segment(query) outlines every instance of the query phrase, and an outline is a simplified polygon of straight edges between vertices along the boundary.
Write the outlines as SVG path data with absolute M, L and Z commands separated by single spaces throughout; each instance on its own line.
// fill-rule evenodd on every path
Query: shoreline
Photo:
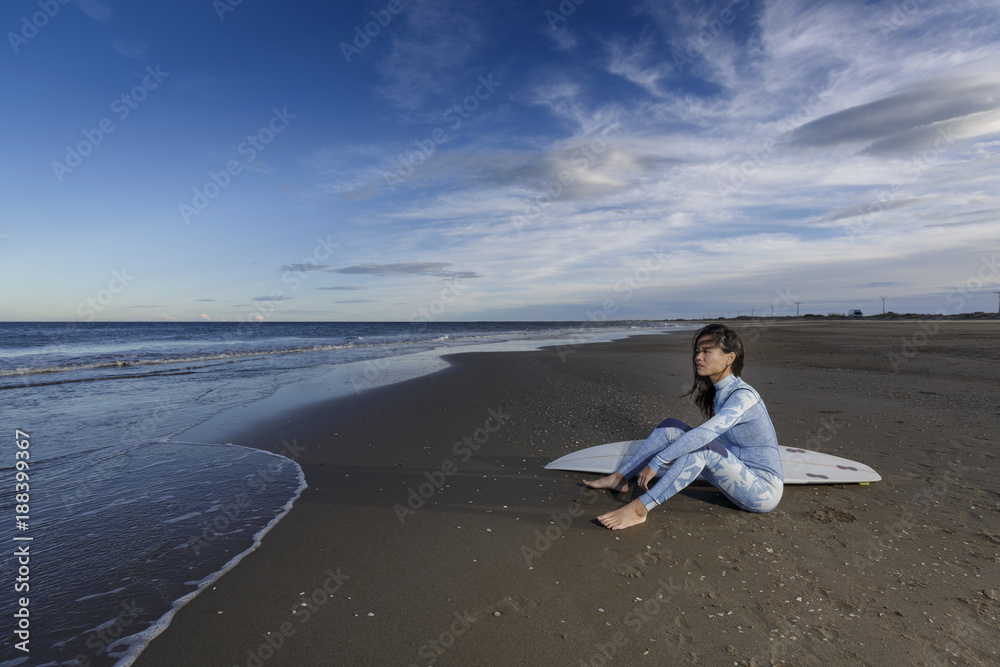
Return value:
M 396 662 L 407 664 L 510 664 L 585 664 L 610 652 L 618 659 L 697 658 L 710 664 L 810 663 L 846 659 L 866 664 L 961 657 L 969 665 L 996 660 L 999 603 L 987 594 L 1000 571 L 997 484 L 986 473 L 999 418 L 985 410 L 998 359 L 980 357 L 995 345 L 997 328 L 948 321 L 894 371 L 888 355 L 919 330 L 915 321 L 876 324 L 854 321 L 759 326 L 743 334 L 748 350 L 745 379 L 763 394 L 783 445 L 824 436 L 823 450 L 871 464 L 884 478 L 869 487 L 788 487 L 779 509 L 758 518 L 737 511 L 708 487 L 690 487 L 650 515 L 646 525 L 611 533 L 592 518 L 629 500 L 585 490 L 574 474 L 541 469 L 552 458 L 591 444 L 643 437 L 664 415 L 699 422 L 693 405 L 679 397 L 690 385 L 689 334 L 653 334 L 578 346 L 562 362 L 553 350 L 496 353 L 457 352 L 442 371 L 285 414 L 234 443 L 271 450 L 295 441 L 309 487 L 252 554 L 176 613 L 171 625 L 142 652 L 134 664 L 296 664 Z M 970 382 L 984 398 L 967 400 Z
M 616 330 L 602 333 L 588 331 L 589 337 L 605 339 L 595 341 L 561 337 L 541 339 L 515 339 L 497 342 L 462 345 L 453 348 L 439 347 L 423 351 L 333 365 L 321 378 L 278 386 L 271 394 L 240 405 L 226 408 L 196 423 L 172 433 L 166 440 L 175 441 L 191 438 L 208 443 L 230 442 L 235 439 L 245 439 L 260 427 L 283 419 L 284 415 L 324 404 L 335 405 L 338 401 L 361 397 L 373 390 L 413 380 L 445 370 L 450 366 L 446 358 L 469 353 L 529 352 L 554 347 L 578 348 L 583 345 L 604 343 L 647 335 L 666 335 L 675 332 Z M 690 329 L 682 328 L 675 333 L 684 333 Z
M 133 664 L 151 639 L 160 635 L 169 625 L 175 615 L 188 603 L 238 565 L 248 555 L 260 547 L 265 536 L 287 515 L 303 492 L 308 487 L 302 467 L 292 461 L 298 471 L 299 484 L 295 492 L 270 521 L 253 535 L 253 543 L 247 548 L 231 557 L 219 570 L 198 581 L 196 589 L 173 601 L 171 609 L 150 626 L 141 632 L 124 638 L 123 646 L 115 651 L 123 653 L 117 663 L 126 666 Z M 288 457 L 265 450 L 258 450 L 272 456 L 287 459 Z M 213 446 L 241 447 L 241 446 L 227 443 Z

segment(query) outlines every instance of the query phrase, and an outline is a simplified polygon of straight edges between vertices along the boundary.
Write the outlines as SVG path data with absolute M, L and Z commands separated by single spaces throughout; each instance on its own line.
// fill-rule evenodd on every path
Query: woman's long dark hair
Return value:
M 713 402 L 716 392 L 713 382 L 706 376 L 698 376 L 696 364 L 693 357 L 697 354 L 698 342 L 703 336 L 709 336 L 724 353 L 735 353 L 736 357 L 731 366 L 732 374 L 739 377 L 742 373 L 744 362 L 744 351 L 741 339 L 733 329 L 721 324 L 709 324 L 698 331 L 693 340 L 692 366 L 694 371 L 694 383 L 691 390 L 683 396 L 695 394 L 694 401 L 706 418 L 711 418 L 714 414 Z

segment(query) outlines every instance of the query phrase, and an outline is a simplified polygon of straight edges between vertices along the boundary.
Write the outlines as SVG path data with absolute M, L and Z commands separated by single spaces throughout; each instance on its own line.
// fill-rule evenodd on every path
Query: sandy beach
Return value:
M 225 435 L 231 442 L 292 455 L 303 467 L 309 487 L 253 553 L 185 607 L 137 659 L 135 665 L 610 665 L 614 664 L 789 665 L 993 665 L 1000 659 L 1000 517 L 998 372 L 1000 365 L 1000 321 L 907 321 L 738 324 L 748 352 L 743 377 L 764 397 L 782 445 L 801 446 L 868 463 L 884 478 L 874 485 L 788 486 L 777 510 L 761 515 L 739 511 L 710 487 L 694 485 L 652 512 L 644 525 L 612 533 L 593 519 L 633 497 L 589 491 L 579 483 L 583 475 L 543 470 L 544 463 L 583 446 L 644 437 L 665 416 L 700 423 L 694 404 L 681 396 L 690 386 L 689 333 L 641 336 L 622 341 L 530 352 L 456 354 L 445 371 L 296 411 Z

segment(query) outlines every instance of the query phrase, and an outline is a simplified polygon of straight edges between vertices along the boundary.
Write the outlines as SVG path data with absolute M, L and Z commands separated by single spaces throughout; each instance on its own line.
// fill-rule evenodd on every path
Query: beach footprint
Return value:
M 857 517 L 849 511 L 838 509 L 830 509 L 828 510 L 815 510 L 808 513 L 807 515 L 810 520 L 817 523 L 828 524 L 833 522 L 848 523 L 856 521 Z
M 983 622 L 995 628 L 1000 628 L 1000 621 L 998 621 L 1000 615 L 1000 591 L 994 590 L 989 590 L 984 593 L 987 599 L 980 601 L 976 607 L 977 614 Z
M 486 605 L 476 609 L 474 613 L 477 618 L 481 618 L 507 615 L 511 615 L 521 618 L 529 618 L 539 605 L 541 600 L 517 597 L 506 596 L 499 599 L 494 603 L 490 605 Z
M 604 552 L 605 562 L 608 567 L 619 576 L 627 578 L 637 578 L 645 576 L 650 567 L 654 565 L 666 556 L 669 557 L 669 550 L 665 553 L 657 549 L 651 548 L 642 549 L 632 554 L 623 553 L 612 547 L 605 547 Z

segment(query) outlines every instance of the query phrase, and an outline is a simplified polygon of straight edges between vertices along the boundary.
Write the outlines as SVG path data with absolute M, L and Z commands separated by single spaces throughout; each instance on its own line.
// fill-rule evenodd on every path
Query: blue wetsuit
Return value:
M 763 401 L 753 388 L 733 374 L 715 384 L 714 416 L 695 429 L 679 420 L 669 418 L 659 425 L 634 454 L 618 471 L 627 479 L 648 466 L 657 472 L 670 464 L 662 476 L 640 499 L 648 510 L 685 488 L 701 474 L 741 509 L 757 512 L 768 512 L 778 505 L 783 489 L 783 475 L 776 434 Z

